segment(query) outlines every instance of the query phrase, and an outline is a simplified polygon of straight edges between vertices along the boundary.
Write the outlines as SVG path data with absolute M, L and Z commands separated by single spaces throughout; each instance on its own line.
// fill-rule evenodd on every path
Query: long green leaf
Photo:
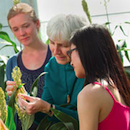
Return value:
M 21 88 L 23 85 L 22 83 L 21 86 L 20 84 L 16 90 L 15 88 L 15 90 L 11 96 L 8 103 L 8 106 L 12 107 L 13 111 L 13 114 L 15 114 L 15 105 L 14 107 L 15 101 L 15 97 L 17 90 Z
M 120 29 L 125 36 L 127 36 L 124 31 L 124 30 L 120 24 L 120 27 L 119 25 Z
M 30 94 L 31 96 L 36 97 L 37 96 L 38 86 L 38 82 L 40 77 L 47 73 L 48 72 L 44 72 L 40 74 L 33 83 L 30 90 Z
M 10 47 L 11 46 L 12 48 L 12 45 L 5 45 L 1 47 L 0 50 L 4 49 L 2 48 Z
M 12 44 L 12 45 L 14 49 L 15 53 L 19 52 L 15 43 L 11 40 L 9 36 L 6 32 L 0 31 L 0 38 Z
M 78 122 L 72 117 L 58 110 L 51 108 L 51 112 L 52 110 L 56 118 L 62 122 L 67 128 L 69 130 L 78 130 L 79 126 L 78 127 Z
M 118 27 L 118 25 L 116 25 L 112 34 L 113 36 L 115 32 Z
M 49 129 L 50 130 L 68 130 L 62 122 L 58 122 L 58 123 L 52 125 Z
M 5 64 L 4 64 L 0 66 L 0 87 L 1 85 L 3 89 L 4 87 L 4 77 L 5 73 L 4 68 L 5 68 Z
M 15 95 L 18 89 L 22 87 L 23 84 L 21 84 L 13 93 L 10 98 L 8 104 L 8 109 L 7 113 L 8 111 L 6 123 L 7 128 L 9 128 L 9 130 L 16 130 L 13 128 L 17 127 L 15 125 L 14 119 L 14 117 L 16 110 L 14 105 L 15 103 Z
M 125 54 L 126 57 L 129 62 L 130 62 L 130 60 L 129 55 L 127 50 L 124 50 Z M 123 46 L 124 47 L 126 48 L 127 46 L 127 44 L 125 40 Z
M 0 22 L 0 31 L 2 28 L 2 24 Z
M 32 115 L 27 115 L 26 113 L 26 117 L 24 121 L 23 123 L 22 121 L 22 130 L 28 130 L 30 128 L 34 121 L 34 114 Z
M 8 111 L 6 120 L 5 124 L 8 129 L 11 130 L 16 130 L 16 126 L 14 120 L 13 108 L 9 106 L 8 107 Z
M 84 0 L 82 0 L 82 5 L 83 9 L 87 16 L 90 23 L 92 23 L 91 17 L 89 11 L 87 2 Z
M 7 56 L 1 55 L 0 54 L 0 58 L 5 65 L 7 64 L 8 58 Z
M 52 122 L 47 120 L 48 116 L 47 114 L 41 121 L 36 130 L 47 130 L 51 123 Z
M 123 56 L 122 52 L 120 51 L 118 51 L 118 53 L 121 59 L 122 63 L 124 63 Z M 116 45 L 117 50 L 120 50 L 120 46 L 118 45 Z

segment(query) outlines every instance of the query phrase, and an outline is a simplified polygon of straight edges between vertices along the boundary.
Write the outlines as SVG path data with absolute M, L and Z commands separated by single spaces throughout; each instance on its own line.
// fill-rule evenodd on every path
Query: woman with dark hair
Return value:
M 75 32 L 71 38 L 70 42 L 71 44 L 71 49 L 67 53 L 71 58 L 71 64 L 74 68 L 76 76 L 79 78 L 86 78 L 85 86 L 78 96 L 78 112 L 80 124 L 80 130 L 130 130 L 130 85 L 126 75 L 124 71 L 122 63 L 118 54 L 111 36 L 110 36 L 109 32 L 105 27 L 98 25 L 94 25 L 87 26 Z

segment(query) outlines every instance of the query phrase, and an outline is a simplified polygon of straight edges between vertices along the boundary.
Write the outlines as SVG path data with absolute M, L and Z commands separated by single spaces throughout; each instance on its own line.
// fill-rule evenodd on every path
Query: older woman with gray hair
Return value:
M 47 34 L 49 38 L 49 46 L 53 56 L 45 67 L 45 72 L 49 72 L 45 75 L 45 85 L 43 89 L 42 98 L 32 97 L 24 95 L 19 95 L 19 104 L 22 110 L 26 112 L 26 113 L 30 115 L 35 113 L 38 112 L 41 112 L 40 115 L 37 113 L 36 116 L 36 120 L 38 124 L 42 118 L 43 119 L 46 114 L 49 114 L 50 118 L 50 120 L 55 121 L 55 117 L 51 111 L 50 110 L 51 106 L 52 107 L 65 113 L 71 116 L 77 120 L 78 120 L 78 116 L 77 111 L 75 108 L 77 108 L 77 96 L 83 87 L 84 81 L 84 79 L 80 79 L 76 78 L 75 73 L 73 68 L 70 64 L 70 58 L 66 53 L 70 48 L 69 40 L 71 36 L 71 33 L 80 28 L 88 24 L 88 23 L 85 18 L 75 15 L 69 15 L 61 14 L 53 17 L 49 22 L 47 28 Z M 68 104 L 65 108 L 60 106 L 63 104 Z M 23 110 L 23 106 L 27 106 L 25 110 Z M 23 100 L 23 96 L 27 101 Z

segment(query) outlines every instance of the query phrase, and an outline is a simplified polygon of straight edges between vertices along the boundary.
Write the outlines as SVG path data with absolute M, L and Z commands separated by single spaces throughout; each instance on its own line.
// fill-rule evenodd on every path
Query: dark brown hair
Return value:
M 113 88 L 113 82 L 118 89 L 123 98 L 128 106 L 130 107 L 130 83 L 124 71 L 124 67 L 123 66 L 120 58 L 117 51 L 113 40 L 108 30 L 104 27 L 100 25 L 97 25 L 93 24 L 91 25 L 83 28 L 74 33 L 74 34 L 71 39 L 70 42 L 76 46 L 82 63 L 85 70 L 86 76 L 86 80 L 85 85 L 89 83 L 93 83 L 98 79 L 102 79 L 106 80 Z

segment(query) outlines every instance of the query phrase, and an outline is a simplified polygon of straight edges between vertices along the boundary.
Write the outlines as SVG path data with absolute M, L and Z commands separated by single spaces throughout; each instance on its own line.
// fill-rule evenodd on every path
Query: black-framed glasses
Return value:
M 71 59 L 71 54 L 74 50 L 78 49 L 76 48 L 72 49 L 71 48 L 68 52 L 67 50 L 67 54 Z

